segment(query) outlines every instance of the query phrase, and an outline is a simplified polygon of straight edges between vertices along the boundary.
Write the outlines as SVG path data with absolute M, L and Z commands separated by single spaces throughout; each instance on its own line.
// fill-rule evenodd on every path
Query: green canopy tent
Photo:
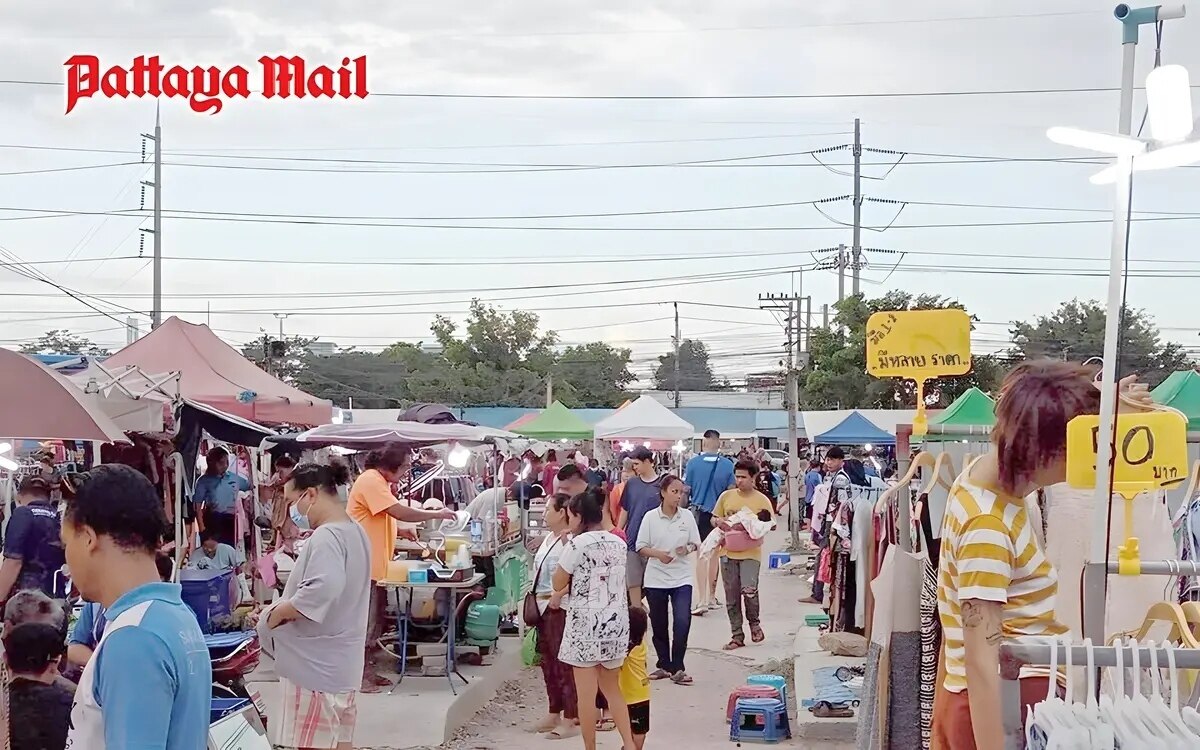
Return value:
M 971 387 L 945 409 L 930 421 L 930 431 L 924 438 L 931 441 L 964 439 L 969 434 L 987 435 L 995 423 L 995 401 L 985 393 L 977 388 Z
M 524 424 L 519 425 L 515 431 L 526 437 L 544 440 L 591 440 L 594 433 L 593 427 L 566 407 L 560 401 L 555 401 L 538 415 Z
M 1200 374 L 1193 370 L 1174 372 L 1151 392 L 1153 399 L 1158 403 L 1177 409 L 1188 418 L 1188 432 L 1200 432 Z

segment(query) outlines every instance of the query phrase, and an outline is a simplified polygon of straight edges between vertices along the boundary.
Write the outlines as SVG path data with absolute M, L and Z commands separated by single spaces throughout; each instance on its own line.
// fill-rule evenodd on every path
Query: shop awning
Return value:
M 1178 410 L 1188 418 L 1188 432 L 1200 432 L 1200 374 L 1193 370 L 1172 372 L 1151 394 L 1155 401 Z
M 61 375 L 52 371 L 35 359 L 7 349 L 0 348 L 0 415 L 0 435 L 6 438 L 41 440 L 53 439 L 110 442 L 129 442 L 123 431 L 102 409 L 98 400 L 87 395 Z
M 849 414 L 844 420 L 831 429 L 811 439 L 813 443 L 819 445 L 892 445 L 896 442 L 894 436 L 878 427 L 856 411 Z
M 262 424 L 322 425 L 332 421 L 332 404 L 302 391 L 268 374 L 221 340 L 206 325 L 192 324 L 171 316 L 158 328 L 103 361 L 109 370 L 135 364 L 147 373 L 180 372 L 179 394 L 184 398 L 211 406 L 223 412 Z
M 560 401 L 555 401 L 551 405 L 514 431 L 523 436 L 544 440 L 590 440 L 593 436 L 593 427 L 569 410 Z

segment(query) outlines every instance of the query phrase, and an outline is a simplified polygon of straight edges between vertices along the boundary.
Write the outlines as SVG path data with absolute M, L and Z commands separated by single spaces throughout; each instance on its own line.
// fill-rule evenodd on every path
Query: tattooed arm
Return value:
M 961 610 L 964 629 L 965 663 L 970 713 L 976 747 L 980 750 L 1000 750 L 1003 746 L 1003 728 L 1001 717 L 999 650 L 1002 639 L 1002 605 L 997 602 L 969 599 L 961 601 Z

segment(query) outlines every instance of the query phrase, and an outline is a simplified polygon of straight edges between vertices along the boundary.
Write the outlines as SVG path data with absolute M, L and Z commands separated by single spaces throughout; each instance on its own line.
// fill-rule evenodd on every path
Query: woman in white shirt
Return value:
M 562 739 L 577 735 L 578 704 L 572 667 L 560 661 L 558 655 L 566 625 L 565 592 L 555 593 L 552 582 L 554 573 L 570 536 L 567 512 L 568 496 L 560 493 L 555 495 L 547 502 L 544 514 L 544 522 L 548 531 L 534 557 L 534 591 L 541 615 L 536 626 L 541 667 L 548 698 L 548 713 L 534 728 L 537 733 L 548 735 L 551 739 Z
M 662 499 L 660 507 L 647 513 L 639 530 L 635 546 L 638 554 L 647 559 L 644 581 L 644 590 L 648 604 L 654 645 L 658 658 L 656 671 L 648 677 L 652 680 L 670 679 L 678 685 L 690 685 L 694 680 L 686 673 L 684 662 L 691 622 L 693 570 L 688 557 L 699 549 L 701 542 L 695 517 L 681 508 L 684 484 L 678 477 L 668 475 L 662 480 L 660 490 Z M 671 615 L 671 625 L 668 627 L 668 609 Z

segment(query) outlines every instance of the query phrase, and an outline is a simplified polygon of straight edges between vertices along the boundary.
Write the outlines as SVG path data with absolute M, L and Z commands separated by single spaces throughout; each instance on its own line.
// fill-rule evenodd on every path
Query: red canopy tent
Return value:
M 179 388 L 182 397 L 261 424 L 323 425 L 332 422 L 332 402 L 314 397 L 266 373 L 220 339 L 206 325 L 194 324 L 170 316 L 160 327 L 106 359 L 104 365 L 110 368 L 137 364 L 145 372 L 182 372 Z

